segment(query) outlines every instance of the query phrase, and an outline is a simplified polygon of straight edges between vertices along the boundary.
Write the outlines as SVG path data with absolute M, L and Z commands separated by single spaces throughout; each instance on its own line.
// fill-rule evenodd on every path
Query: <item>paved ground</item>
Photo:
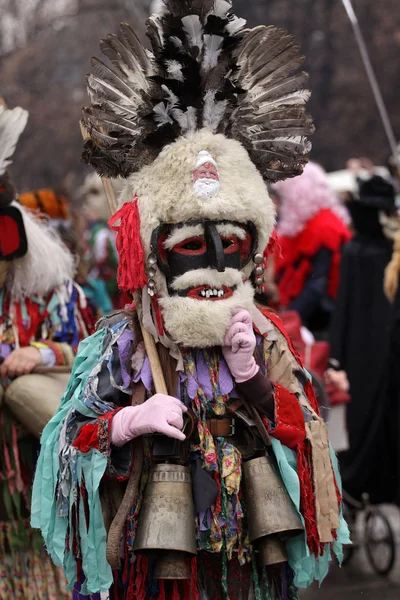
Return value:
M 371 569 L 364 548 L 358 549 L 354 554 L 349 564 L 342 568 L 333 567 L 321 588 L 314 586 L 301 593 L 301 600 L 357 600 L 358 597 L 362 600 L 400 600 L 400 511 L 392 507 L 383 507 L 384 511 L 391 523 L 395 533 L 397 554 L 394 568 L 388 577 L 377 576 Z

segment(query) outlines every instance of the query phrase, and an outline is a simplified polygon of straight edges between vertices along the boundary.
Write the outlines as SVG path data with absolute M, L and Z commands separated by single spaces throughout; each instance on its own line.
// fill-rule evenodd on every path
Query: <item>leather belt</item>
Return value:
M 228 416 L 224 417 L 206 420 L 206 425 L 210 432 L 213 437 L 229 437 L 235 435 L 235 418 Z

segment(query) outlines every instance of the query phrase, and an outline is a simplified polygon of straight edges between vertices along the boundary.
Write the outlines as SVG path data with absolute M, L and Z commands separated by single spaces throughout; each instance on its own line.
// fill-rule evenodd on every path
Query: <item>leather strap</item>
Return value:
M 232 414 L 237 414 L 243 421 L 248 422 L 248 419 L 245 419 L 241 410 L 244 407 L 247 412 L 252 423 L 251 425 L 256 428 L 265 446 L 271 446 L 271 440 L 269 434 L 265 425 L 261 417 L 256 408 L 242 398 L 239 400 L 234 401 L 229 404 L 228 409 Z
M 224 417 L 216 419 L 208 419 L 206 422 L 207 427 L 213 437 L 229 437 L 234 435 L 235 431 L 235 419 L 231 417 Z

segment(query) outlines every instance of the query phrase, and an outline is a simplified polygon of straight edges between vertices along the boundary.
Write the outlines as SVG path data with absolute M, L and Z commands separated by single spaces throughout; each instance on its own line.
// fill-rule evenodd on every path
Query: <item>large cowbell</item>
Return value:
M 272 457 L 267 454 L 244 463 L 243 470 L 248 520 L 249 539 L 259 553 L 261 563 L 266 566 L 278 565 L 287 561 L 287 557 L 284 548 L 285 539 L 299 534 L 304 530 L 298 514 L 285 488 Z
M 155 576 L 160 579 L 190 579 L 190 565 L 189 558 L 196 554 L 195 521 L 195 512 L 192 494 L 191 478 L 189 469 L 180 465 L 166 464 L 160 464 L 153 467 L 149 474 L 149 479 L 145 489 L 134 546 L 134 553 L 155 556 L 157 562 Z

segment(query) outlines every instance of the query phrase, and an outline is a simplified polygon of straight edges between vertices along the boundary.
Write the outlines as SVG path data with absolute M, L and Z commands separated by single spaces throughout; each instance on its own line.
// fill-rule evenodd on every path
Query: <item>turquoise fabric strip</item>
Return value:
M 107 331 L 103 328 L 80 344 L 70 380 L 59 409 L 43 431 L 41 442 L 41 449 L 34 481 L 32 499 L 31 523 L 33 527 L 41 530 L 48 551 L 55 564 L 64 568 L 71 588 L 76 580 L 76 562 L 72 552 L 66 550 L 66 542 L 68 526 L 72 529 L 71 511 L 69 517 L 59 517 L 56 502 L 56 491 L 59 475 L 59 442 L 64 420 L 73 406 L 93 418 L 97 418 L 97 414 L 82 405 L 80 400 L 89 375 L 99 362 L 102 354 L 104 339 Z M 87 580 L 83 594 L 101 591 L 108 591 L 112 583 L 112 571 L 106 560 L 106 533 L 103 521 L 99 491 L 99 486 L 107 465 L 107 458 L 94 450 L 86 454 L 77 453 L 77 473 L 79 481 L 84 474 L 88 496 L 90 515 L 90 523 L 88 532 L 81 529 L 87 525 L 85 519 L 80 519 L 80 537 L 83 565 Z M 71 494 L 70 501 L 70 512 L 74 499 Z
M 316 557 L 310 553 L 306 541 L 305 533 L 288 540 L 286 547 L 288 555 L 289 563 L 295 574 L 294 581 L 295 586 L 299 588 L 306 588 L 315 580 L 321 584 L 328 572 L 331 555 L 330 546 L 326 544 L 324 556 Z M 300 511 L 300 484 L 297 472 L 297 463 L 295 451 L 283 446 L 279 440 L 272 438 L 272 446 L 284 484 L 291 498 L 304 525 L 304 521 Z M 349 531 L 346 523 L 341 515 L 340 527 L 337 533 L 337 540 L 332 547 L 339 561 L 343 559 L 342 544 L 350 543 Z M 340 486 L 340 478 L 337 459 L 331 448 L 332 462 L 337 480 Z

